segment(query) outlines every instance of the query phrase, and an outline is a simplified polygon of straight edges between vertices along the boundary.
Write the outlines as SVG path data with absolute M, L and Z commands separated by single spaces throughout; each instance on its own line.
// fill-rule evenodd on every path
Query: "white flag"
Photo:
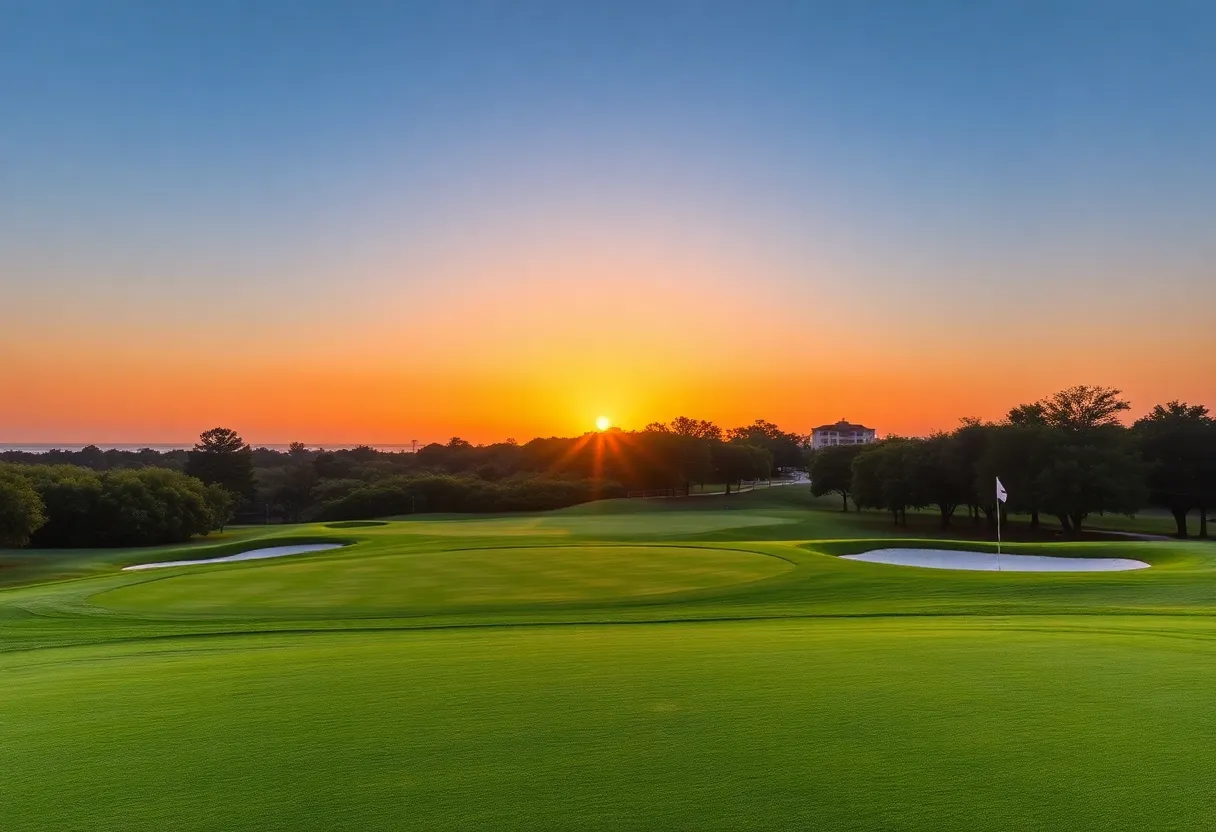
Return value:
M 996 479 L 996 497 L 999 502 L 1003 503 L 1007 501 L 1007 492 L 1005 488 L 998 477 Z

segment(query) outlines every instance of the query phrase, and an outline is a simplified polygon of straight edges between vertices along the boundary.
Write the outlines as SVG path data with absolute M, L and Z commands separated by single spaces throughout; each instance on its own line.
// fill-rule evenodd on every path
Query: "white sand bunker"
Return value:
M 1123 571 L 1147 568 L 1151 565 L 1139 560 L 1120 558 L 1090 558 L 1003 554 L 998 557 L 995 553 L 950 550 L 903 548 L 887 548 L 841 557 L 845 559 L 876 563 L 942 569 L 993 571 L 1055 571 L 1066 572 Z
M 130 571 L 181 566 L 221 563 L 272 558 L 341 548 L 345 544 L 331 543 L 303 544 L 261 548 L 233 555 L 206 559 L 160 562 L 125 566 L 122 571 Z

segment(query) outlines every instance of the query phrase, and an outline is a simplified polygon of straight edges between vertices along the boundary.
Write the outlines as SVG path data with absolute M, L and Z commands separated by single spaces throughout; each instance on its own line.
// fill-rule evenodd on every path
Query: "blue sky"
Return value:
M 461 372 L 480 359 L 401 339 L 388 308 L 489 332 L 501 343 L 573 314 L 626 276 L 570 264 L 616 262 L 660 288 L 671 319 L 684 315 L 681 298 L 713 294 L 722 309 L 693 304 L 708 333 L 731 323 L 726 308 L 801 334 L 794 348 L 813 352 L 819 342 L 894 343 L 914 361 L 939 361 L 943 347 L 967 360 L 975 342 L 1001 329 L 1014 356 L 1058 344 L 1072 381 L 1087 368 L 1122 361 L 1127 378 L 1108 381 L 1156 395 L 1167 380 L 1187 396 L 1216 398 L 1214 387 L 1136 365 L 1128 340 L 1191 349 L 1213 346 L 1216 236 L 1216 4 L 1195 2 L 847 3 L 546 3 L 0 2 L 0 289 L 26 312 L 0 339 L 0 357 L 11 357 L 47 333 L 67 340 L 35 368 L 45 373 L 89 355 L 118 355 L 150 374 L 137 355 L 156 343 L 187 364 L 202 362 L 208 338 L 271 363 L 312 349 L 299 331 L 323 321 L 343 334 L 340 361 L 373 363 L 397 349 Z M 548 313 L 477 301 L 491 292 L 531 279 L 584 286 Z M 625 310 L 635 340 L 668 343 L 661 320 Z M 882 363 L 876 346 L 856 360 L 862 373 Z M 613 351 L 587 346 L 607 375 Z M 34 409 L 9 431 L 37 427 Z M 789 374 L 810 369 L 787 360 Z

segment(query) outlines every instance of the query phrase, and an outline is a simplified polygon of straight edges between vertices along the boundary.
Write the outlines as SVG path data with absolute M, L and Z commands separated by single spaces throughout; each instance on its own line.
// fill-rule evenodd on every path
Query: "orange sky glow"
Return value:
M 230 426 L 252 443 L 403 444 L 463 438 L 476 443 L 584 433 L 601 414 L 626 431 L 684 415 L 732 427 L 765 418 L 794 433 L 844 418 L 892 435 L 955 427 L 960 417 L 999 418 L 1011 407 L 1080 383 L 1121 387 L 1138 415 L 1171 398 L 1216 408 L 1216 164 L 1216 116 L 1194 103 L 1208 100 L 1210 50 L 1188 53 L 1131 25 L 1076 29 L 1103 46 L 1085 58 L 1062 26 L 1020 28 L 1035 16 L 1007 10 L 971 34 L 951 33 L 944 15 L 841 14 L 840 32 L 796 3 L 770 13 L 682 4 L 662 15 L 647 4 L 563 4 L 559 15 L 443 4 L 332 5 L 315 41 L 288 36 L 271 13 L 258 36 L 236 37 L 248 21 L 176 26 L 133 9 L 105 16 L 117 34 L 84 38 L 92 52 L 64 48 L 59 28 L 78 17 L 48 11 L 43 30 L 3 55 L 35 84 L 9 85 L 0 149 L 0 443 L 190 443 L 205 429 Z M 361 35 L 343 41 L 342 30 L 359 18 Z
M 748 334 L 726 330 L 715 345 L 705 331 L 684 346 L 639 334 L 635 341 L 592 332 L 577 340 L 565 331 L 548 340 L 513 339 L 491 327 L 489 336 L 455 335 L 435 341 L 386 336 L 386 343 L 360 356 L 322 358 L 305 351 L 301 359 L 261 356 L 236 348 L 216 354 L 134 353 L 120 346 L 4 362 L 3 389 L 23 392 L 7 402 L 0 426 L 0 442 L 166 443 L 187 441 L 214 424 L 234 427 L 254 443 L 397 443 L 442 441 L 453 435 L 481 442 L 583 433 L 600 414 L 626 430 L 682 414 L 711 419 L 728 428 L 763 417 L 799 434 L 820 423 L 846 417 L 875 427 L 882 433 L 918 434 L 955 425 L 960 416 L 999 418 L 1010 405 L 1036 398 L 1073 383 L 1111 384 L 1123 388 L 1139 413 L 1168 398 L 1214 402 L 1213 380 L 1189 364 L 1171 364 L 1167 348 L 1155 357 L 1138 347 L 1112 350 L 1110 367 L 1094 368 L 1084 355 L 1033 353 L 1015 347 L 1012 355 L 912 344 L 883 356 L 795 331 Z
M 479 442 L 583 433 L 603 414 L 625 430 L 684 414 L 732 427 L 763 418 L 802 434 L 817 424 L 847 417 L 887 433 L 918 434 L 953 427 L 961 416 L 997 419 L 1009 408 L 1078 382 L 1122 387 L 1138 414 L 1171 397 L 1216 405 L 1216 373 L 1174 355 L 1216 355 L 1216 330 L 1202 326 L 1208 311 L 1200 305 L 1154 317 L 1136 293 L 1106 300 L 1100 318 L 1011 293 L 960 312 L 956 299 L 929 289 L 885 300 L 859 292 L 823 292 L 842 270 L 830 263 L 810 268 L 704 240 L 676 238 L 663 245 L 538 246 L 410 264 L 395 262 L 354 274 L 358 283 L 377 286 L 374 296 L 344 292 L 348 279 L 330 274 L 325 291 L 289 307 L 251 306 L 151 317 L 138 305 L 114 308 L 98 323 L 88 298 L 61 305 L 61 314 L 33 325 L 17 320 L 0 337 L 0 388 L 10 392 L 0 417 L 0 442 L 179 443 L 216 424 L 235 428 L 252 443 L 398 443 L 442 441 L 454 435 Z M 433 276 L 426 296 L 394 287 L 392 274 L 414 268 Z M 917 308 L 928 301 L 943 304 L 940 314 Z M 751 281 L 756 272 L 782 277 L 776 281 Z

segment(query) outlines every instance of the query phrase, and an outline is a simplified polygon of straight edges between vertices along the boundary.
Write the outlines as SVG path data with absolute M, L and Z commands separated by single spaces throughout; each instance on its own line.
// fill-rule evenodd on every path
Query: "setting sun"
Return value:
M 600 416 L 596 418 L 595 423 L 597 430 L 604 431 L 610 427 L 611 423 L 609 418 L 605 416 Z

